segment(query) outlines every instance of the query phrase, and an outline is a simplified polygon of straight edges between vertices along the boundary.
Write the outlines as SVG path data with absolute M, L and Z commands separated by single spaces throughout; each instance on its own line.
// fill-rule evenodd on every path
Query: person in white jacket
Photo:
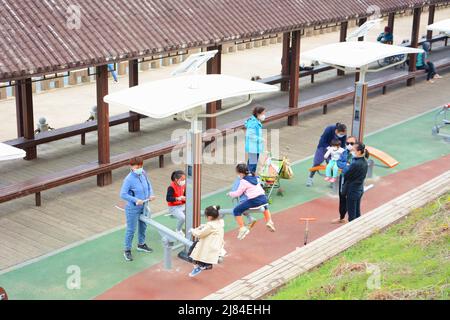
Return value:
M 219 259 L 224 256 L 224 221 L 219 215 L 220 206 L 212 206 L 205 209 L 205 215 L 207 218 L 207 223 L 202 225 L 197 228 L 190 230 L 193 236 L 198 239 L 189 257 L 194 261 L 194 268 L 189 275 L 190 277 L 194 277 L 201 273 L 204 270 L 212 269 L 213 265 L 219 263 Z

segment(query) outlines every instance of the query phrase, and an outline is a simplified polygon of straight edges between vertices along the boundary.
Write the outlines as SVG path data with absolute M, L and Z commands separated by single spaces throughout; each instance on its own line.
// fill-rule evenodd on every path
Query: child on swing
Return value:
M 229 196 L 233 198 L 238 198 L 244 194 L 248 199 L 234 208 L 233 213 L 240 228 L 239 230 L 238 239 L 242 240 L 250 233 L 250 229 L 245 224 L 242 215 L 243 213 L 252 208 L 256 208 L 265 205 L 264 217 L 268 230 L 275 233 L 275 227 L 271 217 L 270 211 L 268 209 L 268 200 L 264 190 L 261 186 L 259 181 L 255 174 L 250 172 L 246 164 L 240 164 L 236 166 L 236 171 L 240 179 L 240 183 L 238 188 L 236 191 L 228 193 Z
M 193 237 L 199 239 L 194 244 L 190 257 L 193 261 L 195 265 L 193 271 L 188 275 L 191 277 L 195 277 L 204 270 L 211 270 L 214 264 L 218 264 L 221 257 L 225 256 L 224 247 L 224 221 L 219 215 L 220 206 L 211 206 L 205 209 L 205 215 L 207 219 L 207 222 L 199 227 L 191 230 Z

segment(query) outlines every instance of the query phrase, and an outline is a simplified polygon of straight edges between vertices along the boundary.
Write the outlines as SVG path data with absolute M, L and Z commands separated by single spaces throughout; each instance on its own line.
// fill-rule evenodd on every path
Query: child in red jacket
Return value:
M 173 216 L 178 220 L 177 224 L 176 231 L 177 232 L 184 237 L 184 232 L 183 234 L 182 228 L 185 222 L 185 214 L 186 192 L 186 176 L 184 172 L 179 170 L 172 173 L 171 178 L 171 185 L 168 187 L 166 199 L 169 209 L 169 213 Z

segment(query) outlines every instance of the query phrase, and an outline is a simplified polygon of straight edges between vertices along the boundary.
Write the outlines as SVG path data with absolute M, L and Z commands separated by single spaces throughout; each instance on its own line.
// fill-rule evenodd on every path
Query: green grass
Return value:
M 422 208 L 414 211 L 399 223 L 366 239 L 322 265 L 292 281 L 268 299 L 283 300 L 310 299 L 314 300 L 369 299 L 437 299 L 448 300 L 450 296 L 450 236 L 449 225 L 450 203 L 450 193 Z M 378 272 L 380 282 L 376 282 Z

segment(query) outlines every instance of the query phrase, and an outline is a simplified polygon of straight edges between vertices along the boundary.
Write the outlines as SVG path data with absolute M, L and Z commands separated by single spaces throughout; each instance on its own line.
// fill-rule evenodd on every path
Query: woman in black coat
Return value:
M 361 216 L 361 201 L 364 191 L 364 182 L 366 178 L 368 170 L 368 166 L 367 159 L 369 158 L 369 154 L 364 144 L 362 143 L 358 143 L 354 145 L 352 153 L 353 158 L 348 170 L 344 174 L 344 183 L 342 187 L 342 193 L 347 197 L 347 207 L 349 219 L 349 222 Z

